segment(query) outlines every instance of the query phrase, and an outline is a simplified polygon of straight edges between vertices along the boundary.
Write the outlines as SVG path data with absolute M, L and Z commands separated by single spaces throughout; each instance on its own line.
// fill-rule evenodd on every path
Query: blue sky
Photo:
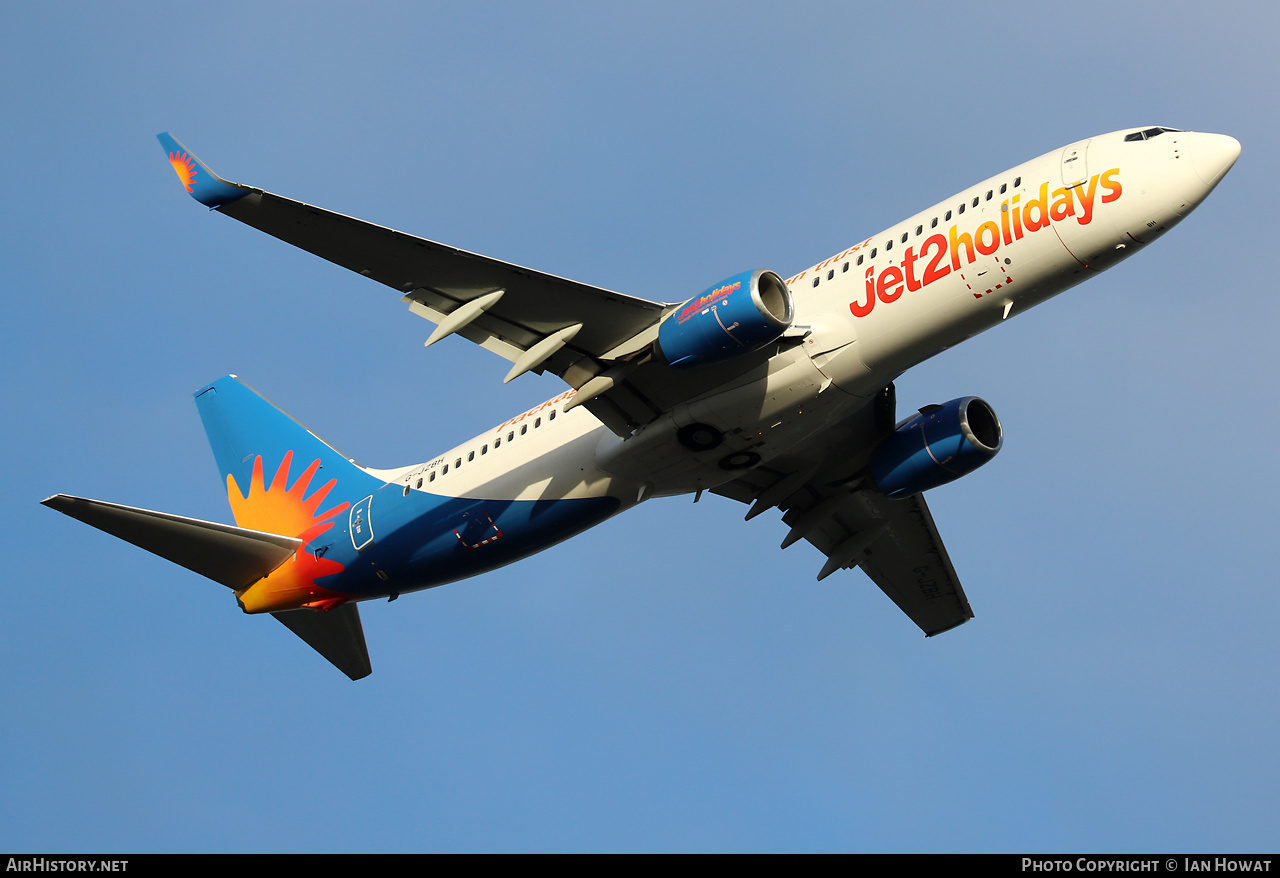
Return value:
M 1274 242 L 1278 11 L 1270 4 L 875 4 L 378 4 L 95 4 L 11 2 L 0 11 L 0 145 L 7 197 L 0 213 L 4 540 L 8 617 L 0 647 L 0 849 L 50 851 L 1249 851 L 1274 849 L 1280 796 L 1277 618 Z M 1206 204 L 1156 245 L 1096 279 L 915 369 L 897 383 L 902 410 L 973 393 L 989 400 L 1005 423 L 1006 448 L 990 466 L 928 497 L 978 618 L 928 641 L 856 570 L 814 582 L 822 558 L 806 544 L 778 551 L 785 527 L 720 498 L 656 500 L 518 566 L 362 611 L 375 674 L 353 685 L 271 619 L 243 617 L 223 588 L 36 505 L 61 491 L 227 522 L 230 516 L 190 393 L 233 371 L 342 450 L 375 467 L 422 460 L 562 390 L 554 377 L 501 382 L 509 364 L 456 338 L 423 351 L 429 329 L 392 292 L 199 207 L 182 193 L 153 135 L 168 129 L 224 176 L 457 246 L 636 295 L 680 301 L 743 269 L 765 267 L 787 276 L 980 179 L 1088 135 L 1150 123 L 1227 133 L 1243 142 L 1242 159 Z

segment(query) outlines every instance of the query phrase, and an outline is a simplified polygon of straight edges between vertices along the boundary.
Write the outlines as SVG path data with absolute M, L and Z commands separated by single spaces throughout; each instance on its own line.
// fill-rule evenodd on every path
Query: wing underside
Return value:
M 653 355 L 658 324 L 676 306 L 616 292 L 475 254 L 220 178 L 176 140 L 164 133 L 160 138 L 188 192 L 201 202 L 241 222 L 395 290 L 413 313 L 436 324 L 427 344 L 455 333 L 513 363 L 507 381 L 527 371 L 554 373 L 578 391 L 570 405 L 583 404 L 616 434 L 628 437 L 681 402 L 765 366 L 776 347 L 705 368 L 678 372 Z
M 587 285 L 443 245 L 257 190 L 217 210 L 249 225 L 396 290 L 413 313 L 437 325 L 428 343 L 454 333 L 514 363 L 506 381 L 526 371 L 554 373 L 579 392 L 587 408 L 612 430 L 625 438 L 683 401 L 756 370 L 765 370 L 776 346 L 698 370 L 675 371 L 652 353 L 657 327 L 672 306 Z
M 859 567 L 929 637 L 964 623 L 974 615 L 922 494 L 895 501 L 867 487 L 861 475 L 871 448 L 884 430 L 884 417 L 877 418 L 874 405 L 869 405 L 823 437 L 822 447 L 775 459 L 714 490 L 718 494 L 752 505 L 748 519 L 775 506 L 783 511 L 782 521 L 790 528 L 781 545 L 784 549 L 803 538 L 827 557 L 816 577 L 820 580 L 841 569 Z M 865 449 L 862 454 L 849 454 L 851 448 Z
M 418 307 L 415 312 L 437 323 L 465 304 L 502 290 L 500 299 L 461 328 L 458 333 L 513 361 L 543 339 L 576 324 L 582 324 L 562 355 L 546 365 L 559 374 L 583 356 L 603 357 L 664 315 L 666 306 L 504 262 L 420 238 L 269 193 L 255 191 L 217 210 L 257 229 L 392 288 Z

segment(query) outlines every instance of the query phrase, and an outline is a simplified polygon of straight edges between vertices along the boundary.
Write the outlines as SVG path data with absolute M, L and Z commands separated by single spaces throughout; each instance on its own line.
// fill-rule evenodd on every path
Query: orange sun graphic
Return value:
M 170 152 L 169 159 L 187 193 L 193 193 L 193 183 L 196 175 L 195 162 L 187 153 Z
M 233 475 L 227 475 L 228 497 L 238 526 L 297 538 L 303 541 L 291 558 L 269 575 L 238 594 L 246 612 L 270 612 L 312 605 L 335 606 L 348 596 L 315 585 L 315 579 L 344 571 L 343 564 L 306 550 L 307 544 L 334 526 L 333 518 L 350 507 L 346 501 L 318 515 L 318 508 L 337 482 L 333 478 L 307 496 L 311 481 L 320 466 L 320 459 L 314 460 L 290 487 L 288 481 L 293 452 L 289 451 L 284 456 L 269 487 L 265 485 L 262 457 L 255 458 L 248 493 L 242 493 Z

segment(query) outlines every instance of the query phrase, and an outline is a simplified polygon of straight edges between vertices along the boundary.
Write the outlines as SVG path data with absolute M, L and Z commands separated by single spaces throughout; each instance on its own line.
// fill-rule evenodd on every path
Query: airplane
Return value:
M 168 133 L 157 135 L 185 190 L 201 204 L 396 290 L 411 312 L 435 324 L 426 346 L 456 334 L 512 362 L 504 382 L 528 373 L 553 373 L 570 389 L 422 463 L 385 470 L 359 466 L 231 374 L 197 390 L 195 400 L 226 487 L 236 526 L 60 494 L 42 503 L 229 587 L 245 614 L 270 613 L 354 681 L 372 672 L 357 603 L 451 583 L 527 557 L 651 498 L 709 491 L 748 504 L 747 520 L 776 507 L 789 529 L 781 548 L 805 539 L 826 556 L 816 578 L 857 566 L 929 637 L 963 624 L 974 615 L 922 493 L 971 472 L 1000 452 L 1003 428 L 991 405 L 976 396 L 960 397 L 897 419 L 894 381 L 909 368 L 1119 263 L 1164 234 L 1204 200 L 1236 162 L 1241 145 L 1230 136 L 1148 126 L 1083 139 L 990 177 L 788 278 L 764 269 L 742 270 L 679 303 L 662 303 L 594 287 L 412 236 L 223 179 Z

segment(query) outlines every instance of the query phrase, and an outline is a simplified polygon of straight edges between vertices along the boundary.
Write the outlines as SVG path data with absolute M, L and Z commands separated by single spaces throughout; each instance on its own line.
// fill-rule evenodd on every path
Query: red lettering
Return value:
M 1053 221 L 1061 221 L 1065 220 L 1067 216 L 1074 216 L 1073 199 L 1070 191 L 1064 188 L 1061 188 L 1054 191 L 1054 200 L 1050 210 L 1050 216 Z
M 951 265 L 942 262 L 947 252 L 947 239 L 940 234 L 935 234 L 926 239 L 921 248 L 921 257 L 926 256 L 931 246 L 935 246 L 937 251 L 927 265 L 923 280 L 923 285 L 928 285 L 946 276 L 952 270 Z
M 907 290 L 914 292 L 918 291 L 922 285 L 915 277 L 914 266 L 917 257 L 912 247 L 908 247 L 904 254 L 903 261 L 903 266 L 905 270 Z
M 1120 172 L 1118 168 L 1114 168 L 1101 175 L 1100 181 L 1103 189 L 1107 190 L 1108 194 L 1102 196 L 1102 203 L 1109 203 L 1119 198 L 1122 193 L 1122 188 L 1120 183 L 1111 179 Z
M 873 275 L 874 269 L 868 266 L 865 276 L 866 296 L 867 294 L 866 302 L 861 304 L 855 300 L 850 303 L 850 311 L 856 317 L 864 317 L 870 314 L 873 310 L 876 298 L 875 295 Z
M 887 304 L 897 299 L 903 293 L 903 275 L 901 270 L 894 266 L 889 266 L 880 273 L 877 283 L 877 292 L 880 300 Z
M 1023 219 L 1023 224 L 1028 232 L 1034 232 L 1049 225 L 1048 183 L 1044 183 L 1040 188 L 1039 197 L 1028 201 L 1024 206 L 1022 213 Z M 1037 209 L 1038 216 L 1033 218 L 1032 213 L 1033 208 Z
M 960 245 L 964 245 L 967 249 L 967 259 L 970 264 L 976 260 L 971 237 L 968 233 L 963 233 L 957 236 L 957 226 L 952 226 L 949 233 L 950 237 L 950 249 L 952 256 L 952 267 L 957 270 L 960 268 L 960 253 L 959 249 Z
M 1077 217 L 1078 224 L 1088 224 L 1091 220 L 1099 175 L 1094 175 L 1089 181 L 1087 188 L 1082 184 L 1074 188 L 1075 193 L 1080 205 L 1081 210 Z
M 1000 243 L 1000 232 L 995 222 L 988 221 L 981 224 L 975 233 L 976 239 L 975 245 L 979 253 L 986 255 L 991 255 L 996 251 Z M 990 241 L 986 240 L 989 235 Z

